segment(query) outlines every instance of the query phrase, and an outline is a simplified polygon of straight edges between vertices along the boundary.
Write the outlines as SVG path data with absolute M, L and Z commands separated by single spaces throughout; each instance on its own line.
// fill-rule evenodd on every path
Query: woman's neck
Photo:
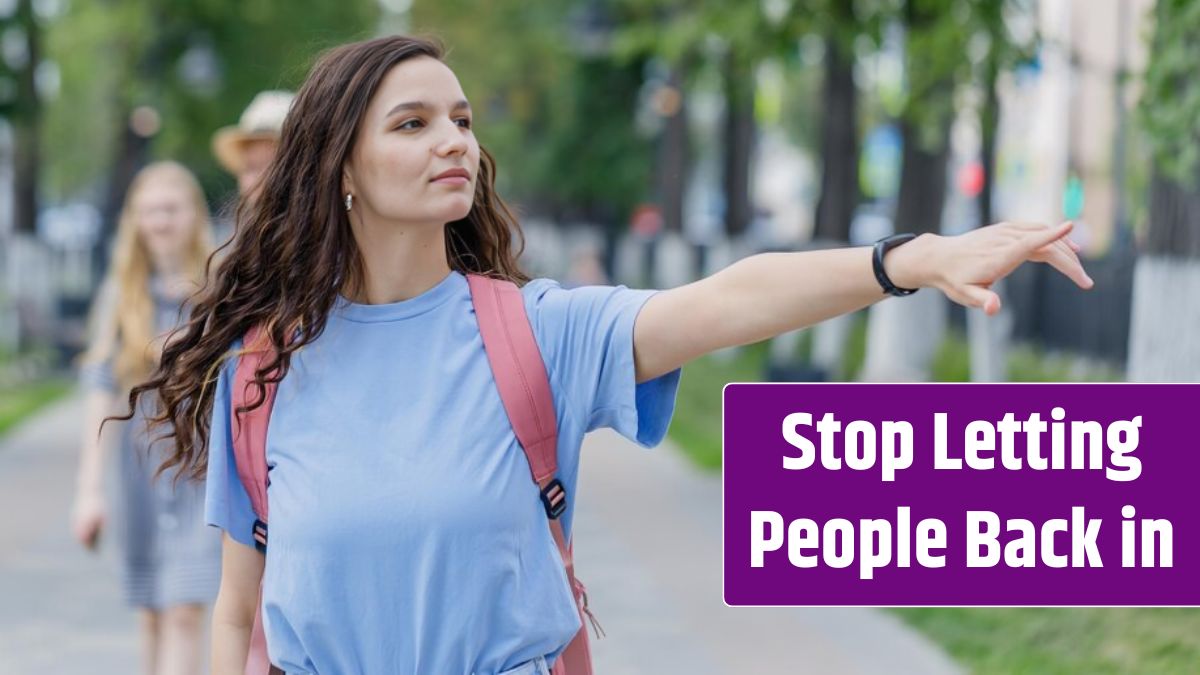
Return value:
M 184 261 L 184 256 L 180 254 L 160 254 L 151 254 L 151 266 L 154 274 L 165 279 L 173 279 L 184 275 L 186 271 Z
M 187 271 L 183 255 L 173 256 L 160 255 L 151 258 L 152 272 L 161 293 L 172 300 L 181 300 L 197 290 L 196 282 Z
M 418 296 L 443 281 L 450 272 L 445 250 L 444 227 L 435 225 L 409 226 L 392 225 L 388 226 L 365 227 L 359 221 L 351 226 L 365 266 L 363 282 L 359 288 L 348 290 L 347 299 L 360 304 L 384 304 L 402 301 Z

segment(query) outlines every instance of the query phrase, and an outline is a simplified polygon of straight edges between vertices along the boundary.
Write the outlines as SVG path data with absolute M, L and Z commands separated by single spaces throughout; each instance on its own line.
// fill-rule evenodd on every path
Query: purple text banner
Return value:
M 1200 384 L 730 384 L 724 390 L 724 598 L 732 605 L 1200 605 Z

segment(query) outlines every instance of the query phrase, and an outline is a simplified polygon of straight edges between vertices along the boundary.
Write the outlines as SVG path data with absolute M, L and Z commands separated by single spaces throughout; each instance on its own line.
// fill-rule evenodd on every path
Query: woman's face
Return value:
M 396 65 L 385 75 L 363 118 L 351 157 L 345 168 L 342 194 L 353 194 L 353 211 L 373 220 L 380 219 L 418 225 L 431 224 L 441 225 L 466 217 L 472 207 L 479 166 L 480 148 L 471 128 L 471 111 L 456 76 L 445 64 L 431 57 L 415 57 Z M 436 178 L 448 170 L 465 171 L 466 177 Z
M 163 176 L 150 178 L 139 190 L 131 203 L 139 237 L 154 259 L 177 258 L 186 251 L 197 223 L 197 214 L 192 203 L 189 189 L 178 181 Z

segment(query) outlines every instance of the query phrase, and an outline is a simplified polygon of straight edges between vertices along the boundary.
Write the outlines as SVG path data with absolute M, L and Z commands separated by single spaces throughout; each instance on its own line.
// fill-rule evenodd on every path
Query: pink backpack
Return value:
M 471 274 L 467 278 L 484 346 L 507 415 L 529 463 L 534 482 L 539 486 L 552 534 L 559 549 L 581 618 L 582 627 L 555 662 L 552 675 L 592 675 L 592 666 L 586 624 L 589 620 L 600 634 L 599 627 L 587 606 L 586 587 L 575 577 L 571 542 L 566 541 L 559 517 L 567 507 L 567 492 L 557 477 L 557 423 L 548 377 L 527 316 L 521 292 L 514 283 Z M 256 399 L 252 385 L 254 374 L 272 349 L 260 343 L 261 330 L 256 327 L 247 332 L 235 377 L 231 404 L 234 451 L 238 474 L 249 496 L 256 516 L 253 535 L 260 551 L 266 551 L 268 521 L 266 443 L 267 429 L 277 387 L 267 383 L 263 405 L 239 415 L 237 409 Z M 260 598 L 245 675 L 265 675 L 283 672 L 269 663 L 262 623 Z

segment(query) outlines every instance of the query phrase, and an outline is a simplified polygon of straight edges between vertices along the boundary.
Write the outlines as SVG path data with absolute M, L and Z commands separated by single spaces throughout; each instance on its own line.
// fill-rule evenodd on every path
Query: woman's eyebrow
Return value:
M 385 118 L 389 117 L 398 112 L 410 110 L 427 110 L 433 107 L 426 101 L 419 101 L 402 102 L 393 107 L 385 116 Z M 451 112 L 462 110 L 470 111 L 470 104 L 464 99 L 456 102 L 450 108 Z

